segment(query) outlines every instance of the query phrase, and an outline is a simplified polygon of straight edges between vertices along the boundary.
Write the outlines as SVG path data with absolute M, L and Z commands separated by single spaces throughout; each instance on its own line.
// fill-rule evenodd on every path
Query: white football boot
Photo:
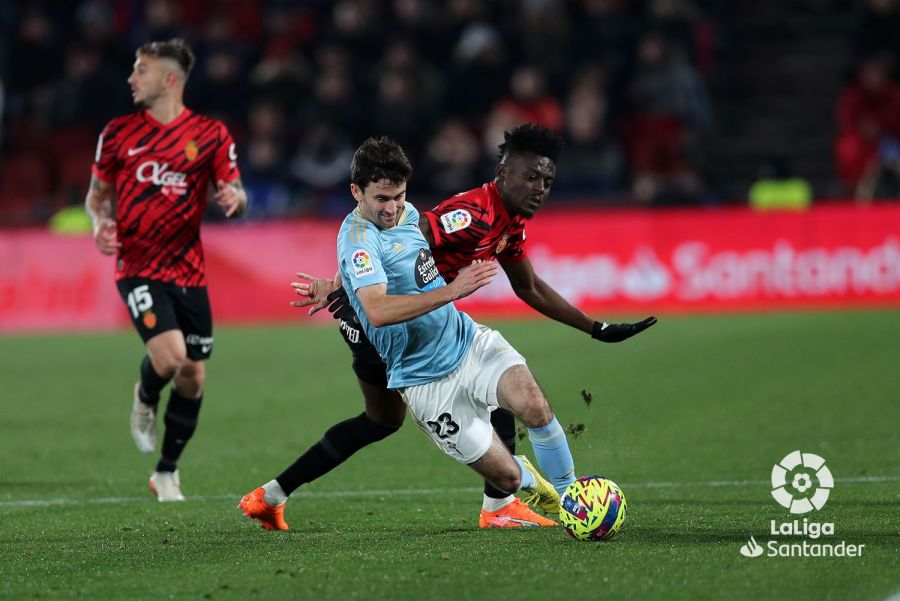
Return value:
M 140 384 L 139 382 L 134 385 L 133 405 L 130 420 L 131 433 L 134 441 L 139 451 L 143 453 L 151 453 L 155 450 L 157 439 L 156 416 L 156 411 L 154 407 L 145 404 L 140 400 L 139 393 Z
M 160 472 L 154 471 L 150 478 L 149 483 L 150 490 L 155 494 L 160 502 L 184 501 L 185 499 L 180 488 L 180 478 L 178 470 L 171 472 Z

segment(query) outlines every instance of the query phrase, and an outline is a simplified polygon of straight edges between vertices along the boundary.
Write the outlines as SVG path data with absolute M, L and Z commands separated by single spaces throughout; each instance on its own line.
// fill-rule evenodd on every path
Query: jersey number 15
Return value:
M 141 313 L 151 308 L 153 304 L 152 298 L 149 292 L 149 285 L 142 285 L 134 288 L 127 296 L 127 304 L 134 318 L 138 318 Z

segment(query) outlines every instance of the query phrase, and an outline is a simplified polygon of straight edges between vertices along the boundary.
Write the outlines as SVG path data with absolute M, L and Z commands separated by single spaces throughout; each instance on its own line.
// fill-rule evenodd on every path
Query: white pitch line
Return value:
M 440 494 L 473 493 L 482 490 L 478 488 L 432 488 L 430 489 L 407 489 L 344 491 L 300 492 L 293 494 L 291 498 L 303 498 L 324 497 L 328 498 L 349 497 L 383 497 L 410 495 L 433 495 Z M 68 499 L 64 498 L 5 501 L 0 501 L 0 507 L 33 507 L 64 506 L 98 504 L 123 504 L 153 500 L 148 494 L 143 496 L 117 497 L 106 497 L 83 499 Z M 237 493 L 221 495 L 188 496 L 188 500 L 203 501 L 239 500 L 243 494 Z
M 665 488 L 688 487 L 734 487 L 766 484 L 770 484 L 770 480 L 716 480 L 718 481 L 695 482 L 663 482 L 627 483 L 623 484 L 621 488 Z M 835 479 L 836 483 L 875 483 L 900 481 L 900 476 L 866 476 L 864 477 L 859 477 Z
M 406 496 L 419 496 L 457 494 L 473 494 L 481 491 L 481 488 L 469 487 L 448 488 L 396 489 L 348 491 L 296 492 L 291 498 L 360 498 Z M 53 499 L 29 499 L 0 501 L 0 507 L 34 507 L 73 506 L 99 504 L 124 504 L 150 501 L 152 497 L 145 496 L 107 497 L 80 499 L 57 498 Z M 715 480 L 696 482 L 660 482 L 626 483 L 621 486 L 625 489 L 684 488 L 710 487 L 708 488 L 752 486 L 771 483 L 767 480 Z M 900 476 L 867 476 L 860 477 L 836 479 L 836 483 L 879 483 L 900 481 Z M 232 494 L 201 496 L 189 496 L 188 500 L 205 501 L 238 500 L 243 495 L 236 493 Z

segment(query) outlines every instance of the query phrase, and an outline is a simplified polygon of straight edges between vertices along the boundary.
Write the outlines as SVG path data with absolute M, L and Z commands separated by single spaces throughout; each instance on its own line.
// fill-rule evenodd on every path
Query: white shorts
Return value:
M 425 384 L 407 387 L 399 391 L 416 423 L 443 451 L 461 463 L 469 464 L 481 458 L 490 447 L 494 435 L 489 414 L 498 407 L 497 388 L 501 375 L 512 366 L 526 364 L 525 359 L 503 337 L 500 333 L 477 323 L 473 341 L 462 362 L 455 371 L 440 379 Z

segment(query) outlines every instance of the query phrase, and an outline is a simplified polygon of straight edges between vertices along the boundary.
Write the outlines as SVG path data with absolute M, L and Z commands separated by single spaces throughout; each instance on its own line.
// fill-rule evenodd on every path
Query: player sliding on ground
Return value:
M 366 140 L 353 157 L 351 190 L 359 206 L 346 218 L 338 235 L 337 248 L 341 274 L 364 331 L 386 362 L 389 388 L 399 391 L 419 427 L 448 455 L 469 466 L 507 494 L 523 489 L 538 496 L 540 505 L 548 512 L 558 512 L 559 494 L 523 457 L 513 457 L 495 434 L 490 423 L 490 411 L 502 405 L 520 418 L 528 428 L 538 462 L 561 490 L 574 480 L 574 466 L 565 436 L 522 358 L 497 332 L 475 323 L 451 303 L 490 283 L 498 268 L 494 262 L 475 263 L 461 270 L 456 279 L 448 286 L 439 274 L 426 241 L 418 227 L 418 211 L 405 203 L 406 183 L 413 171 L 402 149 L 387 138 Z M 266 500 L 266 485 L 246 495 L 239 505 L 248 516 L 258 519 L 269 529 L 287 529 L 283 514 L 285 498 Z M 536 515 L 542 524 L 553 522 Z
M 586 332 L 605 342 L 618 342 L 638 333 L 655 322 L 653 317 L 636 324 L 607 324 L 594 321 L 564 299 L 535 273 L 525 253 L 525 223 L 547 198 L 554 179 L 561 144 L 559 138 L 547 129 L 534 125 L 522 125 L 505 134 L 495 180 L 476 189 L 453 196 L 419 218 L 419 225 L 433 250 L 437 267 L 447 281 L 452 281 L 460 269 L 474 260 L 498 259 L 518 296 L 535 309 L 556 320 Z M 312 481 L 331 470 L 361 448 L 393 433 L 402 423 L 405 407 L 398 393 L 387 389 L 386 367 L 350 308 L 337 309 L 343 301 L 339 299 L 328 308 L 341 318 L 340 329 L 353 354 L 353 366 L 365 399 L 366 412 L 335 425 L 313 446 L 273 481 L 267 484 L 271 502 L 283 498 L 304 483 Z M 481 527 L 516 527 L 536 523 L 538 516 L 507 493 L 486 482 L 482 509 L 479 521 Z M 324 296 L 333 289 L 333 282 L 322 280 L 294 284 L 299 294 L 311 298 L 293 303 L 297 306 L 313 305 L 312 314 L 324 305 Z M 515 452 L 515 424 L 513 416 L 501 408 L 491 414 L 492 424 L 511 453 Z M 338 280 L 336 293 L 347 299 Z

